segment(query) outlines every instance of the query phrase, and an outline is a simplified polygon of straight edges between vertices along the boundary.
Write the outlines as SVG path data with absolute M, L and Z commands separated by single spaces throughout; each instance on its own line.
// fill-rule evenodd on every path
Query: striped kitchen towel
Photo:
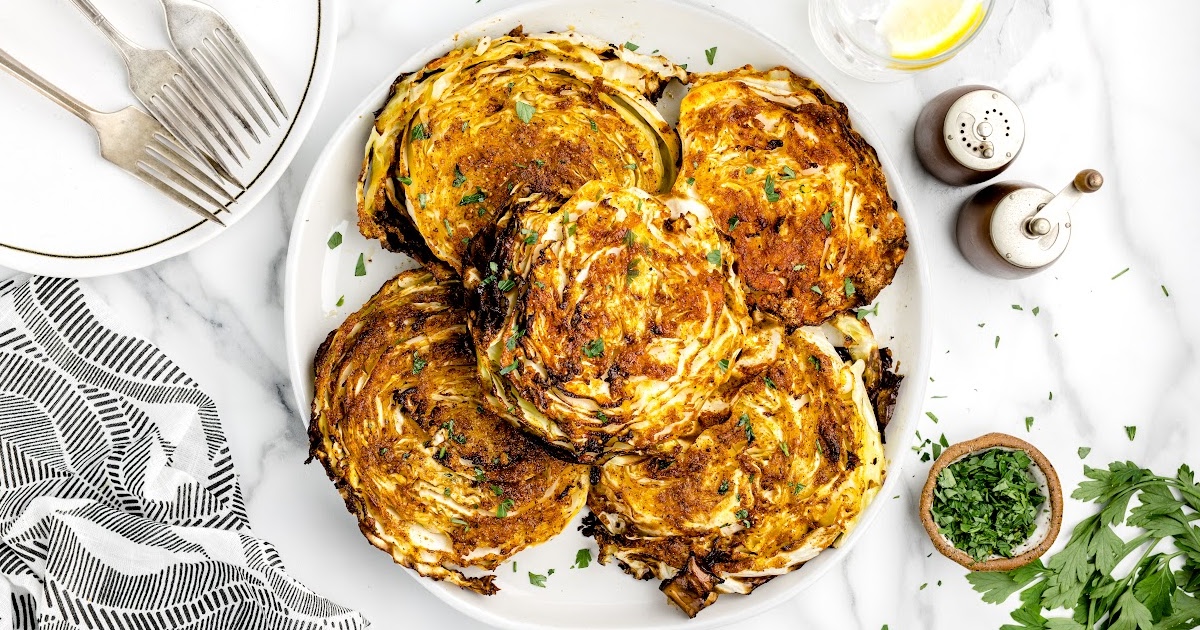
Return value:
M 101 303 L 76 281 L 44 278 L 0 280 L 0 628 L 55 630 L 60 629 L 354 629 L 368 626 L 362 616 L 320 597 L 287 575 L 275 548 L 251 533 L 233 464 L 213 401 L 176 365 L 149 342 L 120 331 Z

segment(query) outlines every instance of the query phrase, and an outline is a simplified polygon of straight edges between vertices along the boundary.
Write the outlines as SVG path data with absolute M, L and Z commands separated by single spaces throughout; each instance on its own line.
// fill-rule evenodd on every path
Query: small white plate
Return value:
M 0 135 L 4 144 L 0 182 L 5 198 L 0 210 L 0 265 L 42 275 L 86 277 L 117 273 L 143 267 L 186 252 L 224 232 L 101 158 L 95 135 L 87 125 L 5 73 L 0 72 Z M 268 193 L 289 165 L 314 120 L 331 73 L 336 30 L 333 0 L 206 0 L 229 20 L 255 55 L 289 111 L 290 118 L 256 146 L 245 136 L 250 158 L 232 172 L 249 187 L 220 217 L 229 225 L 238 221 Z M 96 110 L 112 111 L 137 103 L 127 87 L 126 70 L 116 50 L 71 3 L 63 1 L 15 0 L 0 4 L 0 43 L 17 59 Z M 117 28 L 145 47 L 171 49 L 159 0 L 93 0 L 100 10 Z
M 426 62 L 481 35 L 498 36 L 521 24 L 528 33 L 573 28 L 617 43 L 631 41 L 696 70 L 708 70 L 703 49 L 716 44 L 719 50 L 714 71 L 750 63 L 762 69 L 782 64 L 818 80 L 837 99 L 841 95 L 833 83 L 814 74 L 806 63 L 760 32 L 734 18 L 697 5 L 676 0 L 551 0 L 514 7 L 477 23 L 419 53 L 385 78 L 334 136 L 313 169 L 293 226 L 286 276 L 285 321 L 290 371 L 299 409 L 310 409 L 312 393 L 311 360 L 324 337 L 398 271 L 416 266 L 408 257 L 384 251 L 358 234 L 356 227 L 355 188 L 374 111 L 381 105 L 396 74 L 419 69 Z M 876 500 L 840 548 L 828 550 L 802 568 L 763 585 L 749 596 L 727 595 L 692 621 L 667 603 L 654 582 L 637 582 L 615 566 L 568 570 L 579 548 L 595 548 L 595 543 L 580 536 L 575 523 L 552 541 L 516 555 L 518 573 L 505 566 L 496 572 L 500 593 L 489 598 L 421 577 L 417 581 L 451 606 L 486 623 L 506 628 L 702 629 L 744 620 L 794 596 L 841 560 L 890 501 Z M 930 338 L 926 293 L 929 284 L 916 216 L 879 138 L 851 108 L 855 126 L 880 154 L 893 194 L 908 225 L 910 249 L 894 283 L 880 296 L 880 315 L 871 322 L 881 340 L 891 347 L 905 378 L 887 435 L 886 453 L 891 463 L 881 497 L 892 496 L 901 480 L 899 467 L 914 435 L 927 377 Z M 389 583 L 399 568 L 384 567 L 388 574 L 362 568 L 329 576 L 330 587 L 352 582 L 356 591 Z M 327 533 L 309 544 L 340 547 L 362 536 L 354 527 Z M 557 568 L 543 589 L 530 585 L 527 572 L 543 572 Z M 345 241 L 334 250 L 326 244 L 333 231 L 341 231 Z M 363 254 L 367 275 L 354 276 L 359 254 Z M 406 612 L 391 604 L 392 619 L 404 618 Z

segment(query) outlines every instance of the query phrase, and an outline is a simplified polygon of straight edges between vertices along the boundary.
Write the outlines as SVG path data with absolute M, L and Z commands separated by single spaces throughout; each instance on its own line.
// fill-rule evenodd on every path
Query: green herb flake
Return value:
M 514 500 L 510 498 L 506 498 L 497 505 L 496 516 L 499 518 L 505 518 L 508 514 L 509 510 L 513 508 L 515 504 Z
M 705 50 L 705 56 L 707 61 L 710 66 L 714 64 L 718 48 L 715 46 Z
M 515 351 L 519 340 L 523 335 L 524 331 L 514 326 L 514 330 L 513 333 L 506 342 L 505 346 L 507 351 L 511 352 Z
M 1025 418 L 1025 426 L 1028 433 L 1030 431 L 1034 423 L 1034 417 L 1030 416 Z
M 790 458 L 790 452 L 788 446 L 786 442 L 780 442 L 780 446 L 781 450 L 785 456 L 789 456 Z
M 412 371 L 413 375 L 420 374 L 423 369 L 427 366 L 428 362 L 417 354 L 418 353 L 413 353 L 413 357 L 412 361 L 413 365 Z
M 418 123 L 413 126 L 410 135 L 411 139 L 414 141 L 424 140 L 430 138 L 428 131 L 423 123 Z
M 597 338 L 588 343 L 583 346 L 582 351 L 585 357 L 590 358 L 597 358 L 603 355 L 605 348 L 604 340 L 601 338 Z
M 454 232 L 453 228 L 450 223 L 448 219 L 443 219 L 443 223 L 448 235 L 452 236 Z
M 1031 311 L 1034 316 L 1038 316 L 1040 312 L 1040 307 L 1036 306 L 1031 310 Z
M 1022 311 L 1024 310 L 1022 306 L 1018 304 L 1014 304 L 1010 306 L 1013 310 Z
M 1129 268 L 1125 268 L 1110 278 L 1114 280 L 1120 277 L 1126 273 L 1131 269 Z
M 1137 426 L 1124 426 L 1125 432 L 1129 441 L 1134 441 L 1137 431 Z
M 855 286 L 850 278 L 846 278 L 844 281 L 844 292 L 847 297 L 852 297 L 856 291 Z
M 531 584 L 544 589 L 547 577 L 548 576 L 544 575 L 536 574 L 532 572 L 528 572 L 528 578 Z
M 591 562 L 592 558 L 590 549 L 584 548 L 585 549 L 580 549 L 576 552 L 575 561 L 571 568 L 587 568 Z
M 402 176 L 395 179 L 403 185 L 407 186 L 412 184 L 412 179 L 406 176 Z
M 722 256 L 719 248 L 708 253 L 706 257 L 707 261 L 711 264 L 717 266 L 721 265 Z
M 696 181 L 694 177 L 687 177 L 686 182 L 689 187 L 694 186 Z
M 782 169 L 782 174 L 780 178 L 782 180 L 791 180 L 796 179 L 797 176 L 795 171 L 789 166 L 784 166 Z
M 463 206 L 480 203 L 486 199 L 487 195 L 482 189 L 477 187 L 476 192 L 462 197 L 458 205 Z
M 460 167 L 456 164 L 454 169 L 455 177 L 451 185 L 456 188 L 461 187 L 467 180 L 466 176 L 461 172 Z
M 514 361 L 510 364 L 501 368 L 499 374 L 503 376 L 507 375 L 519 368 L 519 360 L 514 358 Z
M 996 555 L 1012 558 L 1015 550 L 1036 531 L 1036 518 L 1046 498 L 1030 472 L 1031 460 L 1025 452 L 991 449 L 963 459 L 943 469 L 937 479 L 931 514 L 940 531 L 958 548 L 977 561 Z M 937 445 L 949 444 L 942 439 Z
M 764 383 L 768 388 L 773 390 L 777 389 L 776 383 L 768 376 L 764 376 Z
M 928 586 L 928 583 L 923 583 L 919 588 L 918 590 L 921 591 L 925 590 Z
M 755 439 L 755 435 L 753 429 L 748 413 L 743 413 L 739 418 L 736 424 L 736 426 L 743 428 L 746 438 L 748 443 L 753 443 Z
M 727 493 L 729 488 L 729 483 L 728 479 L 723 479 L 720 484 L 718 488 L 718 494 L 723 495 Z
M 869 315 L 874 316 L 878 316 L 878 312 L 879 304 L 877 303 L 870 309 L 864 307 L 862 308 L 855 309 L 856 316 L 859 321 L 864 320 Z
M 817 285 L 811 285 L 810 290 L 819 295 L 823 295 L 823 292 L 821 288 Z
M 418 204 L 421 209 L 425 209 L 427 205 L 429 197 L 430 196 L 426 193 L 423 192 L 418 194 Z
M 361 277 L 366 275 L 365 253 L 360 253 L 356 265 L 354 275 L 357 277 Z
M 752 174 L 756 172 L 757 168 L 751 165 L 749 165 L 745 167 L 745 173 L 748 174 Z
M 343 242 L 343 236 L 340 231 L 336 231 L 328 238 L 327 245 L 330 250 L 335 249 L 340 246 Z
M 1077 454 L 1080 460 L 1085 459 L 1090 453 L 1092 449 L 1089 447 L 1079 447 L 1077 450 Z
M 515 107 L 517 116 L 522 122 L 527 124 L 530 123 L 537 109 L 533 105 L 520 101 L 516 101 Z
M 504 489 L 499 486 L 494 484 L 490 484 L 490 489 L 495 496 L 502 496 L 504 493 Z
M 1000 336 L 996 336 L 994 342 L 994 348 L 998 348 L 998 346 L 1000 342 Z
M 469 529 L 470 527 L 468 522 L 458 517 L 455 517 L 450 519 L 453 524 L 460 525 L 465 529 Z M 446 496 L 449 496 L 449 487 L 446 490 Z
M 629 286 L 640 274 L 638 267 L 639 259 L 635 257 L 631 259 L 627 265 L 625 279 L 626 286 Z
M 506 293 L 513 289 L 516 285 L 516 281 L 510 278 L 501 281 L 497 284 L 497 288 L 503 293 Z
M 815 371 L 820 372 L 822 367 L 820 359 L 813 355 L 809 355 L 807 361 L 812 364 Z
M 624 48 L 631 51 L 635 51 L 639 49 L 639 46 L 631 42 L 627 42 L 624 44 Z
M 728 229 L 731 233 L 735 229 L 740 222 L 740 217 L 734 216 L 729 219 L 728 224 Z
M 1165 286 L 1166 285 L 1160 285 L 1160 287 L 1165 297 L 1170 297 L 1168 290 Z
M 597 124 L 594 119 L 593 119 L 589 117 L 587 119 L 589 123 L 591 130 L 594 132 L 598 131 L 598 127 Z
M 335 306 L 340 307 L 344 306 L 345 302 L 345 297 L 344 295 L 340 297 L 339 298 Z
M 926 416 L 930 418 L 934 423 L 939 423 L 939 418 L 932 412 L 927 411 Z
M 729 365 L 729 359 L 722 359 L 718 361 L 718 366 L 721 371 L 724 372 L 728 371 Z
M 775 186 L 773 175 L 768 175 L 765 180 L 763 186 L 765 195 L 768 202 L 773 203 L 778 202 L 781 197 Z

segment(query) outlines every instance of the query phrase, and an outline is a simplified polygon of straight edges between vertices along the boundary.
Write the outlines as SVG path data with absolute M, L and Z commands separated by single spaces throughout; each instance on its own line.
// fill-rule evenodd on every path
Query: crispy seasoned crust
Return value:
M 617 451 L 668 452 L 700 431 L 699 415 L 710 394 L 728 378 L 728 367 L 736 359 L 748 321 L 738 289 L 730 280 L 718 236 L 707 217 L 668 207 L 643 191 L 590 182 L 555 213 L 525 213 L 494 240 L 494 258 L 476 260 L 465 281 L 480 295 L 480 308 L 473 314 L 472 329 L 479 352 L 480 375 L 494 409 L 576 461 L 589 463 Z
M 671 186 L 679 158 L 679 138 L 650 102 L 671 79 L 683 80 L 687 73 L 662 58 L 642 55 L 576 33 L 528 35 L 515 34 L 495 39 L 483 38 L 474 46 L 457 49 L 398 80 L 378 115 L 367 147 L 359 192 L 359 228 L 367 238 L 378 238 L 386 248 L 411 255 L 441 278 L 461 271 L 461 260 L 470 238 L 498 217 L 510 200 L 537 197 L 561 203 L 585 182 L 596 179 L 656 191 Z
M 687 447 L 669 459 L 624 454 L 610 459 L 594 476 L 588 503 L 596 518 L 590 530 L 599 541 L 602 562 L 615 560 L 635 577 L 664 579 L 663 591 L 691 616 L 713 602 L 717 593 L 747 593 L 770 578 L 794 570 L 850 531 L 882 485 L 885 463 L 879 433 L 862 378 L 865 362 L 845 363 L 818 328 L 802 328 L 785 337 L 775 360 L 739 389 L 724 421 L 709 427 Z
M 425 270 L 400 273 L 326 339 L 315 357 L 315 394 L 309 431 L 311 456 L 321 462 L 370 542 L 391 555 L 396 562 L 434 579 L 443 579 L 486 595 L 498 591 L 490 576 L 466 577 L 456 567 L 494 568 L 519 550 L 545 541 L 559 533 L 582 506 L 588 485 L 586 468 L 558 461 L 500 418 L 486 411 L 475 372 L 475 359 L 460 302 L 461 286 L 455 281 L 438 281 Z
M 682 102 L 679 129 L 685 147 L 682 168 L 675 190 L 710 205 L 719 230 L 731 241 L 749 305 L 777 316 L 789 326 L 817 325 L 840 311 L 869 303 L 891 282 L 907 250 L 905 226 L 890 195 L 876 152 L 851 126 L 845 106 L 831 99 L 813 82 L 780 67 L 762 73 L 749 66 L 731 72 L 694 76 L 694 86 Z

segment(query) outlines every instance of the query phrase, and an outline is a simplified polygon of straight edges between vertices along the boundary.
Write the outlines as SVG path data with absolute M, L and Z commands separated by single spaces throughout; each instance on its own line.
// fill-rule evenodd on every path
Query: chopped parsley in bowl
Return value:
M 965 552 L 977 562 L 982 562 L 994 556 L 1012 558 L 1017 550 L 1034 535 L 1037 529 L 1037 518 L 1048 499 L 1031 471 L 1032 459 L 1023 451 L 994 448 L 965 457 L 942 469 L 938 476 L 931 514 L 940 531 L 956 548 Z

